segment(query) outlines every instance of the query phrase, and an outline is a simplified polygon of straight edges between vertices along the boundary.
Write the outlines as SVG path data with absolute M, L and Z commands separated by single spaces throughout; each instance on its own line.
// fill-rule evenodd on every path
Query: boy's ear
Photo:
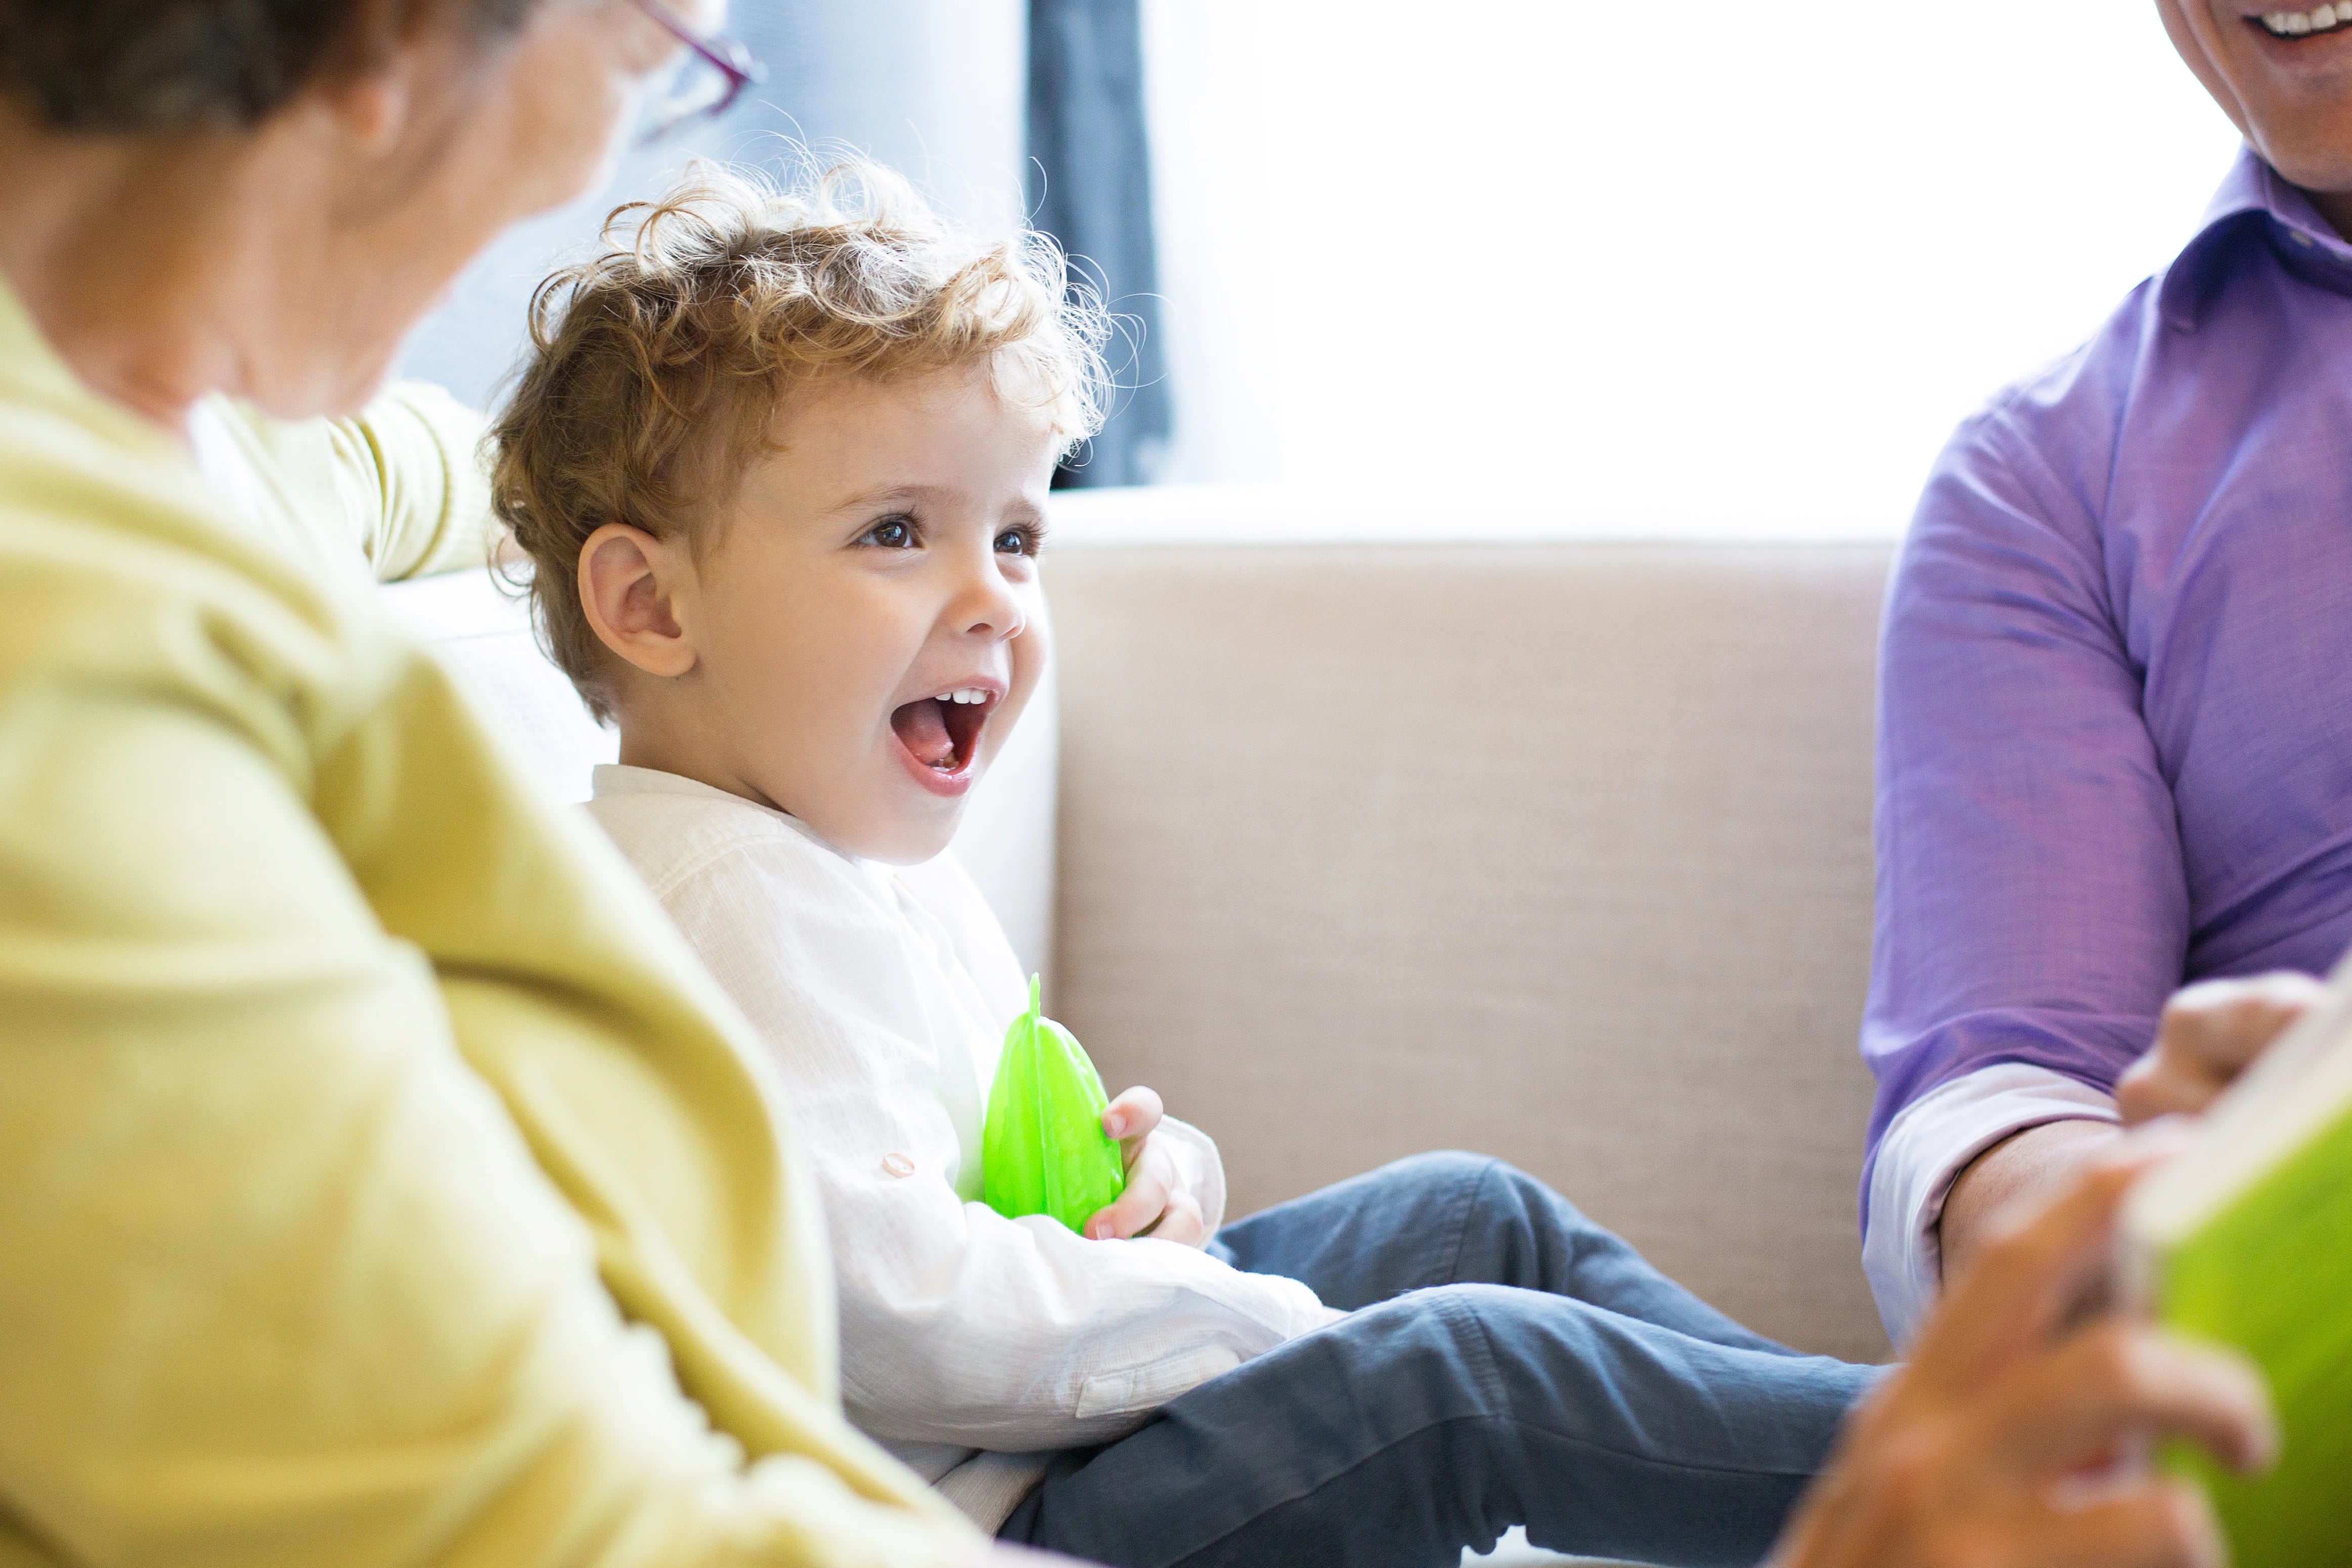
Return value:
M 675 609 L 679 576 L 686 564 L 684 551 L 628 523 L 608 523 L 597 528 L 583 544 L 579 559 L 578 587 L 585 616 L 599 640 L 615 655 L 649 674 L 673 678 L 686 674 L 697 665 L 698 655 Z

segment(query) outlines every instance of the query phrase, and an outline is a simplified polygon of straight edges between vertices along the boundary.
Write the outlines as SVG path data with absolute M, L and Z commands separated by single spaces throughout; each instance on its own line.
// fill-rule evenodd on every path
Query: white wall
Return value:
M 1150 0 L 1166 281 L 1176 366 L 1179 422 L 1171 478 L 1287 481 L 1308 491 L 1476 490 L 1535 510 L 1620 529 L 1891 532 L 1902 526 L 1927 464 L 1953 423 L 2000 385 L 2073 346 L 2183 241 L 2233 152 L 2235 135 L 2171 53 L 2147 0 L 1974 0 L 1957 5 L 1692 7 L 1577 0 Z

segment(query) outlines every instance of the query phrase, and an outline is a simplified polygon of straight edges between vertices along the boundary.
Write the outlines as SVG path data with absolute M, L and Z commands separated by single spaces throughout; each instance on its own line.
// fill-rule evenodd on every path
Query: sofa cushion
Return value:
M 1418 1150 L 1458 1146 L 1501 1155 L 1546 1178 L 1726 1311 L 1799 1347 L 1867 1360 L 1888 1350 L 1859 1269 L 1855 1190 L 1872 1084 L 1854 1048 L 1871 945 L 1871 748 L 1875 624 L 1889 552 L 1884 546 L 1092 547 L 1068 534 L 1048 569 L 1061 643 L 1063 752 L 1056 1007 L 1115 1084 L 1148 1082 L 1222 1143 L 1237 1215 Z

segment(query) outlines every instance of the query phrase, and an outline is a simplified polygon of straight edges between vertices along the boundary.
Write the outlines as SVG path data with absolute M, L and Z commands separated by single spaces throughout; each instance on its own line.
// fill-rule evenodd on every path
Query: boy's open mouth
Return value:
M 891 726 L 903 747 L 916 763 L 946 779 L 967 774 L 977 753 L 979 740 L 997 700 L 996 694 L 984 688 L 966 687 L 902 705 L 891 714 Z

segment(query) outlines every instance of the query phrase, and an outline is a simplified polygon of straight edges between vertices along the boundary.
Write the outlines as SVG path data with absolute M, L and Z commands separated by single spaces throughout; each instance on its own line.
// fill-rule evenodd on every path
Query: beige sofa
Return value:
M 1262 544 L 1118 523 L 1131 501 L 1110 496 L 1066 507 L 1047 572 L 1058 637 L 1058 722 L 1028 725 L 980 799 L 961 848 L 1109 1080 L 1148 1083 L 1222 1142 L 1237 1215 L 1416 1150 L 1456 1146 L 1499 1155 L 1548 1179 L 1724 1310 L 1801 1348 L 1874 1360 L 1889 1351 L 1859 1270 L 1855 1192 L 1871 1082 L 1854 1051 L 1871 940 L 1870 758 L 1874 630 L 1889 552 L 1885 545 L 1650 543 Z M 560 792 L 583 795 L 587 763 L 609 747 L 530 648 L 518 612 L 477 580 L 447 580 L 390 591 L 400 613 L 442 647 Z

